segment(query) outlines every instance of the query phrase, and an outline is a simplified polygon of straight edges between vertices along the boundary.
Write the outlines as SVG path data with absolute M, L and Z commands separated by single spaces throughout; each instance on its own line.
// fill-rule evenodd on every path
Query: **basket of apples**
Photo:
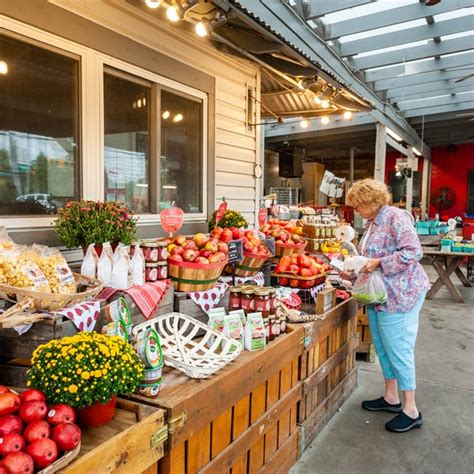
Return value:
M 178 236 L 173 239 L 172 243 L 168 245 L 168 273 L 169 277 L 173 282 L 176 290 L 186 292 L 207 290 L 211 288 L 216 284 L 224 269 L 227 263 L 228 248 L 227 243 L 222 242 L 215 238 L 209 237 L 202 233 L 198 233 L 191 239 L 184 236 Z
M 290 256 L 283 256 L 271 276 L 278 277 L 278 283 L 282 286 L 289 286 L 294 288 L 309 289 L 325 281 L 325 275 L 327 267 L 321 260 L 314 257 L 300 254 L 294 254 Z
M 217 227 L 211 231 L 211 236 L 227 242 L 228 241 L 229 231 L 232 235 L 232 240 L 242 239 L 243 245 L 243 259 L 235 264 L 235 270 L 229 265 L 225 268 L 228 273 L 235 271 L 235 275 L 243 277 L 255 276 L 261 269 L 265 261 L 270 257 L 270 253 L 264 242 L 258 236 L 254 230 L 244 230 L 235 228 L 225 229 L 221 229 Z
M 75 423 L 75 412 L 71 406 L 64 404 L 57 404 L 48 408 L 44 393 L 35 389 L 28 389 L 19 394 L 5 386 L 0 386 L 0 474 L 34 473 L 51 474 L 62 469 L 71 462 L 80 452 L 81 430 Z
M 307 244 L 307 240 L 301 235 L 302 227 L 300 226 L 284 224 L 279 221 L 272 220 L 267 224 L 263 225 L 261 230 L 269 237 L 273 237 L 275 240 L 275 257 L 278 259 L 284 256 L 289 256 L 295 254 L 303 254 Z

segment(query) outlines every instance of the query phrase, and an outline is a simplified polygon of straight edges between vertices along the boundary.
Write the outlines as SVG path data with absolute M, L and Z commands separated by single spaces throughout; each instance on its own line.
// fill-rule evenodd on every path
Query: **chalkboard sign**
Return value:
M 264 239 L 265 241 L 265 243 L 271 255 L 274 256 L 275 254 L 275 239 L 271 237 L 269 237 Z
M 242 240 L 233 240 L 228 243 L 229 252 L 228 253 L 228 262 L 231 263 L 237 262 L 243 260 L 243 244 Z

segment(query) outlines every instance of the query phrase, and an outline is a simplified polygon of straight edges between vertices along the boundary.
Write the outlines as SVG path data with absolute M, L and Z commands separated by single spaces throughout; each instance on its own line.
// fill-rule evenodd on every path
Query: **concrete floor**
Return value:
M 417 397 L 419 408 L 425 418 L 423 427 L 404 434 L 392 434 L 385 430 L 384 424 L 393 416 L 389 413 L 373 413 L 360 409 L 361 400 L 376 398 L 383 394 L 382 376 L 378 362 L 372 363 L 359 362 L 358 387 L 291 470 L 291 474 L 365 473 L 429 473 L 474 474 L 474 289 L 465 289 L 461 285 L 460 290 L 468 303 L 462 305 L 453 303 L 445 289 L 440 290 L 434 300 L 426 301 L 421 312 L 416 356 L 418 389 Z

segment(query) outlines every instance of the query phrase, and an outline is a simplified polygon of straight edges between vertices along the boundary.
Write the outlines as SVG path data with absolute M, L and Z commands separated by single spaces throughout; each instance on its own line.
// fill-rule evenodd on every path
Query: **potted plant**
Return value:
M 137 219 L 132 211 L 127 208 L 123 203 L 110 201 L 96 201 L 83 200 L 68 202 L 63 209 L 59 209 L 57 218 L 54 222 L 54 228 L 57 236 L 67 249 L 81 247 L 85 250 L 89 244 L 95 244 L 100 252 L 102 243 L 108 242 L 115 244 L 122 243 L 128 245 L 136 238 L 136 227 Z
M 28 372 L 28 386 L 38 389 L 44 392 L 48 401 L 55 404 L 60 403 L 68 404 L 76 409 L 79 422 L 84 426 L 91 427 L 100 426 L 109 422 L 114 417 L 116 396 L 120 394 L 129 394 L 135 392 L 144 373 L 144 366 L 131 345 L 120 336 L 109 336 L 91 332 L 82 332 L 73 336 L 52 340 L 38 347 L 33 353 L 31 368 Z
M 246 220 L 240 212 L 227 209 L 224 213 L 221 219 L 218 224 L 219 227 L 224 228 L 236 227 L 237 228 L 247 228 L 248 224 Z M 216 226 L 216 219 L 217 211 L 214 211 L 208 223 L 208 229 L 210 233 Z

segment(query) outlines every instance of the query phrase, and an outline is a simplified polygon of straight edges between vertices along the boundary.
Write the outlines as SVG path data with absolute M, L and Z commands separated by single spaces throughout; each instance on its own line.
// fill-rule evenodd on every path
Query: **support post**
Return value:
M 412 211 L 413 193 L 413 186 L 414 178 L 413 180 L 414 173 L 417 169 L 417 160 L 414 155 L 410 150 L 407 157 L 407 164 L 409 169 L 411 169 L 411 177 L 407 178 L 406 189 L 406 210 L 410 212 Z
M 386 153 L 386 129 L 385 125 L 378 123 L 376 125 L 376 137 L 375 156 L 374 179 L 383 182 L 385 181 L 385 175 Z
M 428 218 L 429 211 L 428 204 L 428 195 L 429 179 L 430 173 L 431 161 L 423 157 L 423 166 L 421 188 L 421 219 L 424 220 Z
M 350 149 L 350 181 L 351 185 L 353 184 L 354 180 L 354 161 L 355 149 L 356 148 L 352 147 Z

